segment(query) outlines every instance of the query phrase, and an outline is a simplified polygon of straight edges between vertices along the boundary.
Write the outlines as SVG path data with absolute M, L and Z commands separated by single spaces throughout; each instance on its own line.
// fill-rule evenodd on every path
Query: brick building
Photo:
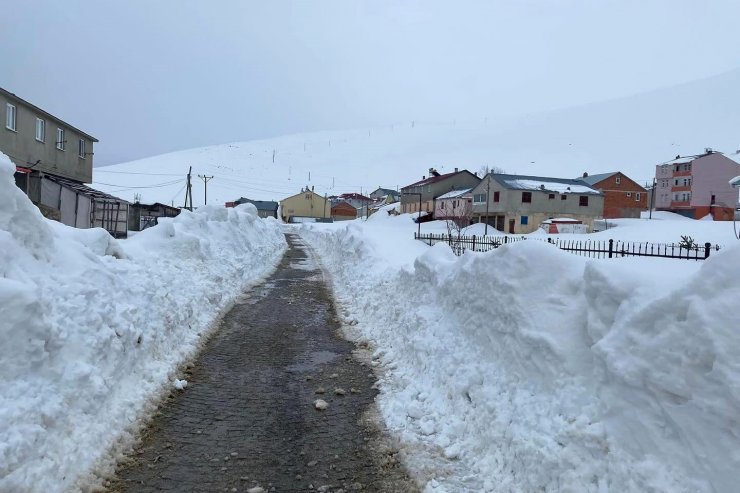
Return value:
M 639 218 L 641 211 L 648 210 L 648 194 L 647 190 L 621 172 L 613 172 L 593 175 L 584 174 L 580 180 L 604 194 L 604 210 L 603 215 L 604 219 L 619 218 Z

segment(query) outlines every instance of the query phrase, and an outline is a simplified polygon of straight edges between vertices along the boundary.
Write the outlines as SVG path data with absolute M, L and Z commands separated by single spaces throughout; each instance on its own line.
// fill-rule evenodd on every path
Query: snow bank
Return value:
M 736 416 L 740 403 L 740 339 L 737 301 L 740 297 L 740 247 L 733 245 L 703 263 L 657 259 L 618 259 L 595 261 L 572 255 L 540 242 L 518 242 L 488 253 L 455 257 L 443 243 L 419 253 L 412 241 L 396 240 L 369 229 L 367 225 L 303 227 L 301 233 L 319 253 L 350 316 L 357 319 L 360 336 L 373 342 L 384 369 L 379 404 L 386 423 L 413 450 L 438 450 L 447 466 L 426 467 L 427 491 L 557 491 L 632 492 L 735 491 L 740 477 L 740 425 Z M 392 265 L 386 262 L 387 252 L 396 248 Z
M 126 241 L 116 241 L 102 229 L 76 230 L 45 219 L 13 182 L 13 165 L 0 153 L 0 368 L 0 491 L 55 492 L 84 488 L 85 475 L 98 466 L 111 464 L 102 456 L 126 440 L 152 398 L 171 385 L 176 367 L 198 347 L 200 335 L 244 289 L 270 272 L 286 247 L 278 222 L 259 219 L 253 205 L 231 209 L 211 207 L 166 220 Z

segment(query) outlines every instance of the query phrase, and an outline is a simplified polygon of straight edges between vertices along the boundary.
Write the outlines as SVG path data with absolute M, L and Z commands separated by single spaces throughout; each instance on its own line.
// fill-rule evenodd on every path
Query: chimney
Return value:
M 434 172 L 434 168 L 429 168 L 429 170 L 428 171 L 430 176 L 432 176 Z
M 458 173 L 458 169 L 456 166 L 454 169 L 455 174 L 456 173 Z
M 586 172 L 584 172 L 582 176 L 584 178 L 588 177 L 588 173 Z
M 705 153 L 707 154 L 711 154 L 713 153 L 713 149 L 710 147 L 706 147 L 705 149 Z
M 422 180 L 425 180 L 426 178 L 427 177 L 423 175 L 422 178 Z
M 312 193 L 314 191 L 314 187 L 312 184 L 311 189 Z

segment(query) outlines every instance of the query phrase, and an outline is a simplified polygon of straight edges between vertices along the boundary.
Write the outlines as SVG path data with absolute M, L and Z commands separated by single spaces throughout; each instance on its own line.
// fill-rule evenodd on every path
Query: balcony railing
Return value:
M 682 208 L 686 207 L 686 208 L 690 207 L 690 201 L 671 201 L 671 208 Z

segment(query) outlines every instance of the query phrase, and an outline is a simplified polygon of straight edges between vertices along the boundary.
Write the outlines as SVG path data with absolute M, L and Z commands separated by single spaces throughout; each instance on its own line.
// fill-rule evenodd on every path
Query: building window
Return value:
M 639 192 L 637 192 L 635 198 L 636 201 L 640 201 L 641 199 L 641 193 Z
M 61 128 L 57 128 L 56 148 L 63 151 L 65 150 L 65 133 L 64 129 Z
M 486 201 L 486 194 L 474 194 L 473 201 L 475 203 L 485 203 Z
M 45 140 L 45 123 L 44 119 L 36 118 L 36 137 L 35 135 L 36 140 L 40 142 L 44 142 Z
M 554 193 L 550 193 L 548 196 L 549 201 L 550 200 L 553 200 L 555 198 L 555 194 Z
M 8 102 L 6 105 L 6 128 L 13 131 L 16 131 L 16 107 Z
M 528 225 L 528 216 L 521 216 L 520 220 L 520 224 L 523 225 Z
M 626 195 L 627 197 L 631 197 L 632 193 L 631 192 L 627 192 Z
M 588 206 L 588 196 L 579 196 L 579 206 Z
M 495 190 L 493 200 L 495 202 L 499 202 L 500 200 L 500 192 Z
M 618 175 L 615 179 L 617 185 L 619 185 L 621 182 L 621 177 L 619 176 Z
M 532 195 L 531 192 L 522 192 L 522 203 L 531 203 L 532 199 Z
M 567 195 L 563 194 L 560 196 L 561 200 L 565 200 L 567 199 Z
M 80 139 L 79 141 L 78 154 L 79 157 L 84 159 L 86 154 L 85 149 L 85 141 L 84 139 Z

